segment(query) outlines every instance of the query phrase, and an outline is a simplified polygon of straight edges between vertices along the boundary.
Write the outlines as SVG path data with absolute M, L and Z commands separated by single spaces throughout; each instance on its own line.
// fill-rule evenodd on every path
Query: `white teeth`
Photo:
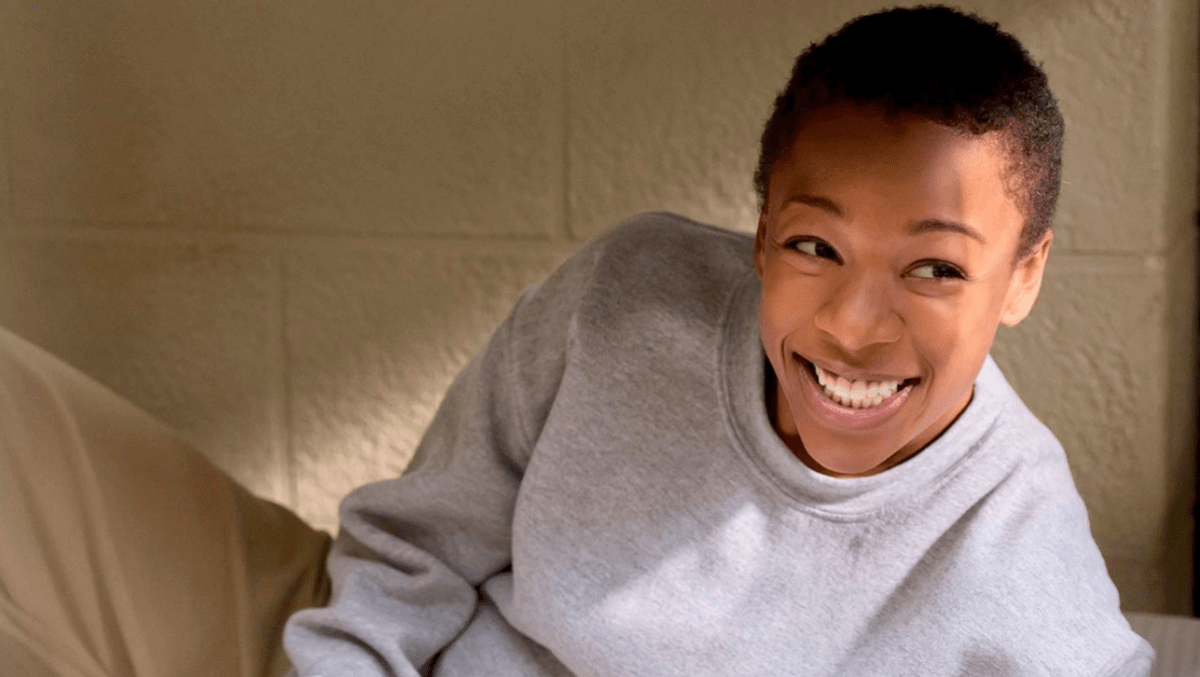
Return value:
M 850 382 L 843 377 L 839 376 L 832 388 L 833 393 L 841 400 L 848 400 L 850 396 Z
M 814 364 L 814 368 L 818 382 L 821 386 L 826 396 L 844 406 L 858 409 L 874 407 L 895 393 L 899 388 L 901 381 L 870 382 L 864 381 L 850 381 L 843 377 L 825 371 Z

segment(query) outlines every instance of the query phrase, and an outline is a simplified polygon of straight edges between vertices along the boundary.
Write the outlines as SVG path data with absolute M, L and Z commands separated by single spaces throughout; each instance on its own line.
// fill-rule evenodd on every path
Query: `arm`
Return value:
M 562 376 L 570 313 L 589 268 L 579 254 L 542 284 L 527 292 L 484 350 L 453 383 L 403 478 L 366 485 L 350 494 L 340 508 L 341 531 L 327 562 L 334 593 L 329 607 L 304 611 L 293 616 L 285 630 L 284 645 L 299 675 L 418 675 L 458 635 L 474 615 L 478 585 L 510 564 L 511 520 L 519 486 L 529 453 Z
M 1111 672 L 1105 672 L 1106 677 L 1151 677 L 1154 660 L 1154 651 L 1148 646 L 1139 647 L 1135 654 Z
M 370 484 L 351 492 L 340 508 L 341 530 L 327 562 L 334 589 L 330 607 L 304 611 L 291 618 L 285 631 L 285 646 L 300 675 L 414 675 L 462 630 L 473 614 L 477 598 L 476 587 L 486 578 L 509 564 L 510 521 L 520 477 L 525 443 L 512 421 L 501 393 L 507 323 L 480 357 L 473 361 L 451 387 L 403 478 Z

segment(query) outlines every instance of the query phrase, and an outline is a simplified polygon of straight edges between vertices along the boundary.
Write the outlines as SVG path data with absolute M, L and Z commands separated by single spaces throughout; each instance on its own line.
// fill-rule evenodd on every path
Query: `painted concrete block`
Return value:
M 12 84 L 13 173 L 18 215 L 27 218 L 161 224 L 177 229 L 215 228 L 396 233 L 475 233 L 540 236 L 559 228 L 562 198 L 561 71 L 556 6 L 548 0 L 495 4 L 456 0 L 434 3 L 361 2 L 351 10 L 339 4 L 286 2 L 281 0 L 221 5 L 149 4 L 128 0 L 100 3 L 17 0 L 6 4 L 0 35 L 9 56 L 4 66 Z
M 637 212 L 667 210 L 724 227 L 751 231 L 757 224 L 757 207 L 752 184 L 758 138 L 776 92 L 785 84 L 792 60 L 805 45 L 852 16 L 863 2 L 809 5 L 779 2 L 756 3 L 752 9 L 740 4 L 707 2 L 699 10 L 694 3 L 584 0 L 567 4 L 569 220 L 573 234 L 584 239 Z
M 236 246 L 116 241 L 98 238 L 42 238 L 32 237 L 0 239 L 0 323 L 78 368 L 158 418 L 255 492 L 276 500 L 287 500 L 282 455 L 277 444 L 279 408 L 275 291 L 278 270 L 272 259 Z
M 290 373 L 290 442 L 296 476 L 299 514 L 319 527 L 336 530 L 336 507 L 347 492 L 363 483 L 400 475 L 451 381 L 499 325 L 523 289 L 548 275 L 567 253 L 530 251 L 528 247 L 490 248 L 484 246 L 461 248 L 445 245 L 412 245 L 401 251 L 300 252 L 286 261 L 286 336 Z
M 1064 188 L 1056 220 L 1060 248 L 1086 251 L 1151 253 L 1161 250 L 1168 226 L 1162 197 L 1168 177 L 1164 142 L 1167 120 L 1160 111 L 1169 94 L 1160 51 L 1171 38 L 1163 24 L 1166 1 L 1131 3 L 1120 0 L 1092 0 L 1079 3 L 1054 3 L 1042 9 L 1039 23 L 1027 22 L 1031 44 L 1043 61 L 1068 124 L 1064 157 Z
M 1017 36 L 1047 73 L 1066 122 L 1062 193 L 1055 219 L 1056 249 L 1098 253 L 1156 253 L 1162 250 L 1180 200 L 1187 200 L 1175 190 L 1195 183 L 1187 177 L 1195 171 L 1173 171 L 1175 148 L 1190 148 L 1188 162 L 1194 167 L 1195 115 L 1181 124 L 1179 116 L 1194 107 L 1195 66 L 1188 65 L 1183 80 L 1192 88 L 1173 101 L 1179 87 L 1171 82 L 1180 69 L 1167 62 L 1174 57 L 1179 64 L 1194 62 L 1195 23 L 1181 31 L 1171 18 L 1192 0 L 1154 0 L 1132 3 L 1122 0 L 1087 0 L 1080 2 L 973 0 L 959 5 L 1000 23 L 1002 27 Z
M 1139 257 L 1052 255 L 1042 293 L 1032 315 L 1016 328 L 1000 331 L 992 353 L 1029 408 L 1054 431 L 1067 452 L 1078 487 L 1089 509 L 1093 533 L 1105 557 L 1162 565 L 1175 539 L 1191 539 L 1171 520 L 1171 508 L 1187 484 L 1174 477 L 1164 449 L 1167 408 L 1166 343 L 1164 316 L 1165 277 L 1157 260 Z M 1117 578 L 1121 590 L 1141 589 L 1142 582 Z M 1128 568 L 1113 575 L 1131 575 Z

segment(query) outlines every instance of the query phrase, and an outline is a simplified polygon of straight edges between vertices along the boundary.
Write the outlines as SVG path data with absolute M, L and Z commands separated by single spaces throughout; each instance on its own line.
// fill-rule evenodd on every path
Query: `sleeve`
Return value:
M 1103 673 L 1101 677 L 1152 677 L 1155 658 L 1154 651 L 1146 645 L 1139 647 L 1133 655 L 1114 669 Z M 1176 674 L 1171 671 L 1163 674 Z
M 533 443 L 552 402 L 564 369 L 572 315 L 589 269 L 586 247 L 543 283 L 528 290 L 486 346 L 452 384 L 403 477 L 366 485 L 349 494 L 340 507 L 340 531 L 327 562 L 333 593 L 329 607 L 300 611 L 289 620 L 284 633 L 284 646 L 299 676 L 420 675 L 473 617 L 480 583 L 510 565 L 512 517 L 519 487 Z

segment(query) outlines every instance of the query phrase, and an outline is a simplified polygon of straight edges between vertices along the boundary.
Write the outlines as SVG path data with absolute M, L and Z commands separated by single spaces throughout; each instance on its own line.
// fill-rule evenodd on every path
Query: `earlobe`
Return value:
M 1045 266 L 1053 235 L 1052 231 L 1048 231 L 1031 254 L 1017 263 L 1006 299 L 1004 311 L 1000 319 L 1001 324 L 1008 327 L 1017 325 L 1029 314 L 1039 294 Z

